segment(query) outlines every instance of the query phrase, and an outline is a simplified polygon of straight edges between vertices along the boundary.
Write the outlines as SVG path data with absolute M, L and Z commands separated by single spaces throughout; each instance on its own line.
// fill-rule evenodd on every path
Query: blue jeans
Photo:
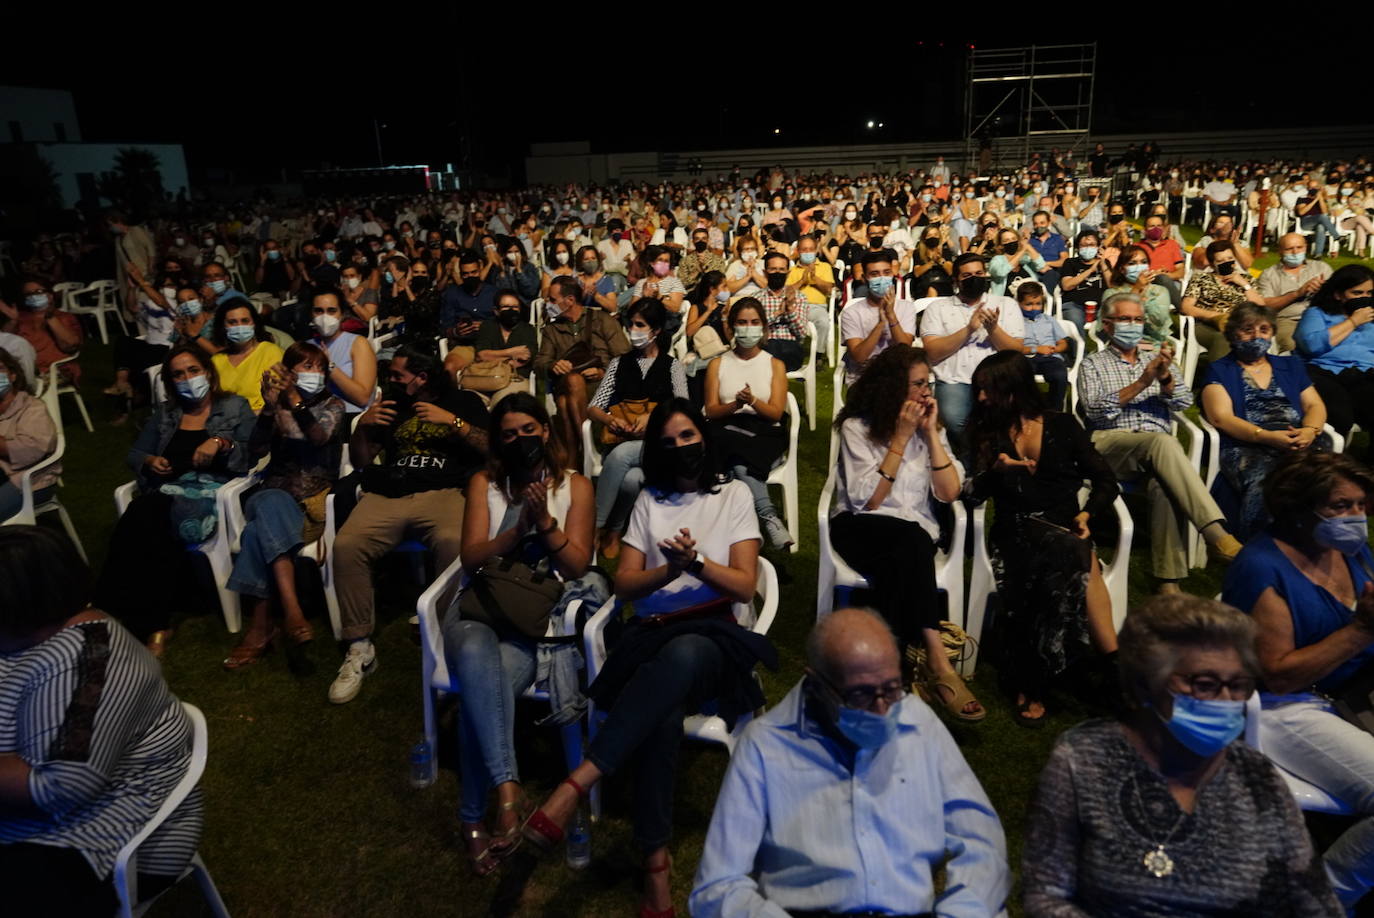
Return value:
M 1260 718 L 1260 747 L 1276 764 L 1322 789 L 1350 807 L 1360 819 L 1343 833 L 1322 856 L 1333 889 L 1343 905 L 1350 909 L 1374 884 L 1374 737 L 1344 720 L 1332 710 L 1325 700 L 1313 695 L 1281 706 L 1265 707 Z
M 971 384 L 946 383 L 937 380 L 935 384 L 935 395 L 937 402 L 940 420 L 945 426 L 952 445 L 957 453 L 963 449 L 963 434 L 967 418 L 971 408 Z
M 460 619 L 455 610 L 448 614 L 442 626 L 446 661 L 462 690 L 462 699 L 458 721 L 461 788 L 460 819 L 471 824 L 483 821 L 489 791 L 502 783 L 519 780 L 514 749 L 515 698 L 534 682 L 537 667 L 534 644 L 516 640 L 501 640 L 493 629 L 484 623 Z
M 237 593 L 260 598 L 269 598 L 274 580 L 270 565 L 277 559 L 291 553 L 302 544 L 304 514 L 295 499 L 286 491 L 266 488 L 251 495 L 244 505 L 246 524 L 241 537 L 241 551 L 235 559 L 231 575 L 226 585 Z
M 643 440 L 634 440 L 618 444 L 603 458 L 602 471 L 596 483 L 596 502 L 597 508 L 596 525 L 598 529 L 612 528 L 621 530 L 627 521 L 635 499 L 643 486 L 644 478 L 640 465 L 643 451 Z
M 0 484 L 0 521 L 4 521 L 17 514 L 23 506 L 22 490 L 7 480 L 2 480 Z M 34 492 L 34 507 L 38 506 L 49 498 L 53 491 L 53 487 L 39 489 Z
M 1071 302 L 1066 300 L 1061 303 L 1061 313 L 1063 318 L 1073 323 L 1077 328 L 1081 334 L 1085 334 L 1085 329 L 1086 315 L 1084 307 L 1081 303 Z
M 714 641 L 700 634 L 683 634 L 663 645 L 655 656 L 641 664 L 621 690 L 612 710 L 589 747 L 587 758 L 607 775 L 617 772 L 635 759 L 638 765 L 634 792 L 633 815 L 635 841 L 646 854 L 666 845 L 671 836 L 673 787 L 684 717 L 699 710 L 702 704 L 716 697 L 726 660 Z
M 778 512 L 770 497 L 766 483 L 750 475 L 747 467 L 743 465 L 734 465 L 733 470 L 734 475 L 748 487 L 754 500 L 756 514 L 762 519 L 779 517 Z
M 1305 231 L 1315 230 L 1313 245 L 1313 256 L 1320 257 L 1327 253 L 1328 245 L 1328 236 L 1339 239 L 1339 231 L 1331 217 L 1326 214 L 1300 216 L 1300 226 Z

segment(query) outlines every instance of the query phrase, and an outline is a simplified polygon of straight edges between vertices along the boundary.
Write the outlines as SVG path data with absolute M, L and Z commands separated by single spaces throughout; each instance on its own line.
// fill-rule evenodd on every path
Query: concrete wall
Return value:
M 7 86 L 0 86 L 0 142 L 80 142 L 81 135 L 72 93 L 66 91 Z
M 539 155 L 547 145 L 534 145 L 525 161 L 527 180 L 530 184 L 600 181 L 606 179 L 628 181 L 686 180 L 688 160 L 701 159 L 703 179 L 727 172 L 737 163 L 747 175 L 760 168 L 780 164 L 786 169 L 855 175 L 868 172 L 897 172 L 930 167 L 936 155 L 943 155 L 953 171 L 968 172 L 964 142 L 959 140 L 935 140 L 922 143 L 688 151 L 670 153 L 582 154 L 560 150 L 558 155 Z M 1098 141 L 1105 144 L 1109 152 L 1119 152 L 1131 144 L 1153 141 L 1162 149 L 1164 162 L 1186 159 L 1226 159 L 1292 157 L 1320 159 L 1374 153 L 1374 125 L 1363 126 L 1159 134 L 1099 135 L 1077 146 L 1080 155 Z M 1013 137 L 994 144 L 994 164 L 1007 169 L 1025 161 L 1025 140 Z M 1051 147 L 1068 148 L 1068 140 L 1045 138 L 1031 148 L 1046 153 Z
M 158 158 L 163 188 L 174 197 L 184 188 L 190 192 L 189 176 L 182 146 L 174 144 L 121 144 L 41 143 L 36 145 L 38 153 L 52 164 L 57 173 L 64 206 L 73 207 L 82 197 L 80 176 L 86 174 L 97 180 L 102 172 L 113 171 L 116 157 L 120 150 L 132 147 L 149 151 Z

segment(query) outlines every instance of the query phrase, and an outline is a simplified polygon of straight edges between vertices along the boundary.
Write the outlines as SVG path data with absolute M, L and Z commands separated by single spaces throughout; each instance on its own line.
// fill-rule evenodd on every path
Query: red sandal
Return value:
M 666 909 L 662 910 L 654 909 L 646 902 L 640 902 L 639 918 L 675 918 L 675 907 L 671 905 Z M 662 864 L 656 867 L 646 867 L 642 869 L 645 875 L 645 885 L 647 893 L 648 877 L 652 875 L 670 870 L 672 865 L 672 857 L 668 855 Z
M 562 843 L 565 836 L 564 829 L 552 821 L 541 808 L 533 811 L 526 819 L 521 829 L 522 838 L 543 853 L 548 853 Z M 562 783 L 571 786 L 581 798 L 587 796 L 587 790 L 569 776 Z

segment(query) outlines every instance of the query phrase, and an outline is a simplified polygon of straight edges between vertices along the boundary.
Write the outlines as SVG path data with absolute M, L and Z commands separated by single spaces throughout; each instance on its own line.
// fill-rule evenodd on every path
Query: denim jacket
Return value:
M 245 398 L 227 393 L 213 401 L 205 429 L 210 437 L 221 437 L 234 443 L 234 449 L 226 453 L 221 451 L 207 471 L 227 479 L 244 474 L 255 464 L 247 446 L 257 419 Z M 184 413 L 180 404 L 174 400 L 162 403 L 144 427 L 129 452 L 126 460 L 138 480 L 140 491 L 148 489 L 154 482 L 144 474 L 144 463 L 149 456 L 161 456 L 179 427 Z

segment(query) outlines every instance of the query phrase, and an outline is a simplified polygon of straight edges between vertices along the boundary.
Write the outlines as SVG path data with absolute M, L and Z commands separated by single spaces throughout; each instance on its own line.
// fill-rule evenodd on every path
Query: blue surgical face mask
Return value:
M 1283 253 L 1282 258 L 1283 264 L 1289 267 L 1297 267 L 1303 265 L 1306 259 L 1306 252 L 1297 252 L 1295 253 Z
M 890 706 L 886 715 L 879 715 L 868 711 L 846 707 L 839 707 L 836 722 L 837 729 L 859 749 L 877 750 L 895 736 L 898 724 L 897 713 L 900 703 Z
M 1098 252 L 1098 248 L 1094 246 L 1083 246 L 1079 248 L 1079 257 L 1085 261 L 1090 261 L 1096 259 Z
M 758 344 L 762 339 L 764 329 L 760 326 L 735 325 L 734 330 L 734 341 L 739 347 L 749 348 Z
M 391 271 L 387 270 L 389 271 L 384 272 L 384 279 L 386 283 L 390 284 L 394 283 L 394 277 Z
M 253 339 L 255 335 L 255 327 L 252 325 L 237 325 L 227 327 L 225 331 L 227 340 L 235 344 L 243 344 Z
M 1325 517 L 1318 514 L 1319 521 L 1313 530 L 1313 538 L 1319 545 L 1336 550 L 1347 556 L 1356 554 L 1368 541 L 1368 524 L 1366 516 L 1347 516 Z
M 180 315 L 187 318 L 192 318 L 200 314 L 203 307 L 201 302 L 198 298 L 178 303 L 177 310 Z
M 816 252 L 805 252 L 799 254 L 799 262 L 804 265 L 810 265 L 814 263 L 816 259 Z
M 1043 309 L 1038 309 L 1032 310 L 1023 308 L 1022 311 L 1023 315 L 1026 320 L 1033 321 L 1039 318 L 1043 313 Z
M 1187 694 L 1173 694 L 1173 708 L 1171 718 L 1162 721 L 1171 734 L 1184 746 L 1199 756 L 1208 757 L 1221 751 L 1244 732 L 1246 702 L 1216 699 L 1202 700 Z
M 723 304 L 728 302 L 730 297 L 730 293 L 728 289 L 723 289 L 717 293 L 717 298 L 718 302 Z
M 222 294 L 228 290 L 228 285 L 227 281 L 220 279 L 207 282 L 207 286 L 217 295 Z
M 893 284 L 893 277 L 883 275 L 881 276 L 875 276 L 867 279 L 870 297 L 880 299 L 884 297 L 892 290 Z
M 11 389 L 11 383 L 7 372 L 0 370 L 0 397 L 2 397 Z
M 337 253 L 335 250 L 324 250 L 323 254 L 325 261 L 332 263 L 336 261 Z
M 31 294 L 25 297 L 24 302 L 26 309 L 33 311 L 37 311 L 45 309 L 49 304 L 49 296 L 45 293 Z
M 315 371 L 303 371 L 296 374 L 296 388 L 305 395 L 314 395 L 324 388 L 325 378 L 324 373 Z
M 1122 350 L 1130 350 L 1136 348 L 1143 336 L 1143 325 L 1138 323 L 1114 323 L 1113 340 Z
M 269 260 L 276 261 L 280 259 L 281 255 L 280 250 L 270 250 L 266 253 Z
M 175 385 L 178 396 L 185 401 L 196 403 L 202 400 L 208 393 L 210 389 L 210 382 L 207 375 L 202 374 L 178 381 Z
M 1131 264 L 1126 266 L 1123 273 L 1125 277 L 1129 282 L 1134 283 L 1140 279 L 1141 275 L 1148 270 L 1148 264 Z
M 1271 343 L 1271 338 L 1257 336 L 1249 340 L 1234 342 L 1231 347 L 1231 351 L 1239 361 L 1247 363 L 1254 362 L 1267 353 Z

